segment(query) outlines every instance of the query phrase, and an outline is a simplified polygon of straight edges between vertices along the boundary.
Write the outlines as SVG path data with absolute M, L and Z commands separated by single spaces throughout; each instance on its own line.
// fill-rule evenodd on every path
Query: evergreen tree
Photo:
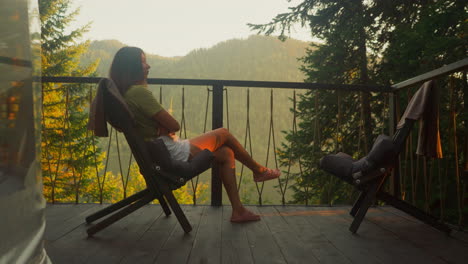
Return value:
M 386 30 L 385 37 L 388 41 L 388 48 L 383 51 L 378 71 L 381 82 L 396 83 L 430 71 L 461 59 L 465 58 L 468 46 L 468 37 L 466 33 L 468 28 L 467 19 L 468 6 L 464 0 L 427 0 L 425 1 L 407 1 L 394 6 L 390 15 L 386 15 L 383 19 L 393 26 L 392 30 Z
M 44 193 L 49 201 L 79 201 L 79 190 L 92 183 L 91 176 L 95 171 L 95 167 L 99 161 L 93 158 L 100 151 L 93 148 L 94 138 L 86 131 L 87 115 L 87 107 L 89 103 L 89 87 L 76 84 L 57 84 L 43 83 L 42 88 L 43 109 L 42 144 L 42 165 L 44 181 Z M 96 63 L 83 67 L 79 66 L 80 56 L 87 50 L 88 42 L 79 43 L 82 34 L 88 30 L 89 24 L 74 30 L 67 29 L 69 25 L 73 20 L 80 10 L 69 11 L 71 0 L 40 0 L 39 5 L 41 23 L 42 55 L 42 76 L 87 76 L 92 75 L 96 67 Z
M 317 161 L 326 153 L 338 151 L 345 151 L 356 156 L 366 152 L 369 148 L 375 132 L 374 128 L 380 126 L 379 121 L 371 118 L 371 102 L 374 111 L 380 107 L 369 92 L 317 91 L 309 91 L 300 98 L 297 115 L 300 120 L 299 130 L 289 132 L 287 138 L 292 146 L 283 146 L 282 155 L 283 162 L 287 164 L 290 155 L 294 156 L 297 163 L 301 159 L 304 166 L 302 176 L 292 187 L 296 192 L 296 202 L 308 196 L 310 201 L 329 204 L 346 201 L 349 197 L 349 193 L 344 185 L 316 169 Z M 375 51 L 380 45 L 374 45 L 379 22 L 375 20 L 374 6 L 368 1 L 307 0 L 295 7 L 290 8 L 290 12 L 277 15 L 270 24 L 258 25 L 251 25 L 252 28 L 270 34 L 275 32 L 279 28 L 281 32 L 280 38 L 284 38 L 291 25 L 298 22 L 309 26 L 313 36 L 323 40 L 323 44 L 312 43 L 306 54 L 302 59 L 303 65 L 302 69 L 306 76 L 306 82 L 342 84 L 357 84 L 368 85 L 372 84 L 371 68 L 377 57 Z M 302 190 L 313 190 L 310 194 Z
M 280 31 L 283 40 L 291 26 L 298 22 L 309 27 L 313 36 L 323 40 L 322 45 L 311 44 L 306 56 L 302 58 L 304 64 L 302 69 L 307 76 L 306 82 L 345 84 L 390 84 L 436 68 L 446 63 L 455 61 L 464 57 L 466 53 L 466 18 L 466 4 L 459 0 L 435 1 L 409 1 L 405 0 L 387 1 L 346 1 L 324 0 L 305 0 L 287 13 L 279 14 L 269 23 L 261 25 L 250 25 L 253 29 L 270 34 Z M 368 151 L 374 135 L 384 129 L 382 110 L 384 106 L 384 97 L 363 92 L 359 96 L 354 93 L 330 91 L 308 91 L 299 101 L 297 114 L 300 119 L 299 130 L 288 132 L 287 137 L 290 145 L 283 145 L 281 158 L 286 163 L 291 156 L 294 161 L 303 163 L 305 172 L 292 188 L 296 190 L 296 201 L 308 199 L 322 203 L 331 203 L 346 200 L 346 192 L 316 169 L 317 161 L 327 152 L 345 151 L 357 157 Z M 313 188 L 313 192 L 305 192 L 309 188 Z

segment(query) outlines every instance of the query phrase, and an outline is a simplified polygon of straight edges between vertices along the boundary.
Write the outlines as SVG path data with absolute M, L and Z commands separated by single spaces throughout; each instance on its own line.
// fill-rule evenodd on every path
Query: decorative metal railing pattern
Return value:
M 253 82 L 240 81 L 186 80 L 179 80 L 181 86 L 177 98 L 181 98 L 180 103 L 174 102 L 174 105 L 180 106 L 178 113 L 174 113 L 181 123 L 181 130 L 179 136 L 183 138 L 192 137 L 206 131 L 209 119 L 209 108 L 211 102 L 212 112 L 221 113 L 222 121 L 216 121 L 212 116 L 212 123 L 217 122 L 222 124 L 229 129 L 230 125 L 229 92 L 238 92 L 243 89 L 241 93 L 246 99 L 246 118 L 237 116 L 236 120 L 245 120 L 245 133 L 237 133 L 236 136 L 239 140 L 244 142 L 245 148 L 257 159 L 264 164 L 278 167 L 278 163 L 275 150 L 277 149 L 276 134 L 277 128 L 275 122 L 274 109 L 283 104 L 283 112 L 289 112 L 290 105 L 284 104 L 284 100 L 279 104 L 274 105 L 274 90 L 278 93 L 281 89 L 285 94 L 291 86 L 293 88 L 286 97 L 294 98 L 292 103 L 295 110 L 296 94 L 296 90 L 301 91 L 309 86 L 313 89 L 323 88 L 326 89 L 340 89 L 347 88 L 347 90 L 356 91 L 362 90 L 389 91 L 388 87 L 347 86 L 339 85 L 335 86 L 331 85 L 324 85 L 297 83 Z M 96 144 L 96 138 L 91 136 L 87 131 L 85 136 L 90 138 L 93 152 L 96 152 L 96 146 L 99 145 L 107 155 L 99 160 L 94 155 L 94 170 L 97 189 L 94 196 L 98 202 L 112 201 L 111 195 L 117 199 L 128 196 L 128 186 L 131 175 L 132 157 L 122 153 L 129 153 L 126 144 L 122 144 L 122 138 L 116 131 L 111 128 L 109 137 L 106 143 Z M 197 105 L 199 113 L 201 108 L 204 108 L 204 115 L 203 130 L 198 129 L 193 129 L 193 124 L 188 125 L 187 122 L 192 122 L 186 118 L 186 90 L 197 91 L 196 93 L 200 94 L 201 87 L 192 85 L 193 83 L 199 84 L 203 81 L 208 87 L 206 90 L 206 103 L 204 107 Z M 252 104 L 250 98 L 252 89 L 256 91 L 255 97 L 266 97 L 261 100 L 269 101 L 268 109 L 262 119 L 269 121 L 263 125 L 268 129 L 260 129 L 264 131 L 262 137 L 269 140 L 263 143 L 253 142 L 250 121 L 250 108 Z M 83 88 L 87 90 L 88 105 L 90 105 L 94 92 L 95 84 L 100 78 L 70 78 L 56 77 L 52 78 L 44 77 L 43 82 L 66 83 L 91 83 L 91 86 Z M 267 199 L 267 203 L 282 203 L 284 204 L 288 202 L 288 191 L 287 187 L 291 166 L 288 166 L 287 171 L 284 177 L 285 181 L 278 182 L 281 198 L 276 201 L 271 201 L 271 197 Z M 168 106 L 170 111 L 174 110 L 172 107 L 174 97 L 168 98 L 167 94 L 175 89 L 174 85 L 163 86 L 161 83 L 159 89 L 159 99 L 166 106 Z M 256 197 L 249 198 L 246 202 L 263 204 L 265 201 L 265 184 L 256 184 L 250 181 L 250 187 L 255 186 L 254 191 Z M 244 182 L 251 179 L 251 174 L 246 176 L 247 172 L 239 163 L 240 173 L 238 180 L 239 191 L 245 193 L 253 191 L 246 189 Z M 113 171 L 120 176 L 118 177 L 120 188 L 115 187 L 115 176 L 114 178 L 113 189 L 114 193 L 109 195 L 109 189 L 106 194 L 105 190 L 110 183 L 110 178 L 109 167 L 113 167 Z M 53 179 L 47 180 L 50 184 L 52 189 L 49 199 L 53 202 L 56 200 L 60 201 L 64 200 L 55 198 L 56 180 L 61 170 L 56 169 Z M 192 197 L 191 202 L 197 203 L 197 192 L 199 185 L 200 178 L 195 178 L 190 184 Z M 220 89 L 224 104 L 220 106 L 224 109 L 220 111 L 213 108 L 219 104 L 219 98 L 211 100 L 209 99 L 214 93 L 214 89 Z M 73 185 L 76 191 L 75 202 L 93 201 L 89 199 L 84 201 L 79 199 L 80 178 L 74 179 Z M 262 89 L 266 91 L 262 95 L 258 95 L 259 89 L 253 89 L 267 86 L 285 86 L 286 89 L 269 88 L 271 90 Z M 260 144 L 264 145 L 265 150 L 253 153 L 253 145 L 257 146 Z M 178 83 L 173 80 L 157 79 L 153 81 L 165 83 Z M 296 110 L 291 114 L 294 115 L 292 124 L 295 130 L 297 130 L 296 119 Z M 70 106 L 65 101 L 64 105 L 65 112 L 64 116 L 67 117 Z M 43 92 L 60 91 L 65 85 L 61 88 L 55 88 Z M 268 183 L 269 192 L 275 189 L 273 184 Z M 224 83 L 229 84 L 241 85 L 246 88 L 224 85 Z M 198 132 L 191 135 L 187 135 L 187 129 Z M 288 130 L 292 127 L 284 126 L 280 130 Z M 259 116 L 258 106 L 257 106 L 255 116 Z M 48 148 L 47 143 L 43 151 L 48 152 Z M 210 89 L 209 86 L 213 83 L 217 84 Z M 56 158 L 60 164 L 61 155 Z M 244 125 L 238 125 L 237 131 Z M 118 165 L 109 166 L 112 162 Z M 44 121 L 44 129 L 48 128 Z M 69 126 L 63 125 L 65 130 Z M 245 194 L 245 196 L 252 196 L 252 194 Z M 282 99 L 287 99 L 283 94 Z M 258 105 L 259 100 L 254 100 Z M 122 192 L 118 195 L 114 192 Z M 269 91 L 269 96 L 267 97 L 267 91 Z M 258 124 L 258 120 L 253 121 Z M 220 189 L 215 191 L 220 193 Z
M 407 141 L 405 150 L 400 157 L 400 164 L 399 179 L 396 183 L 398 191 L 401 195 L 401 199 L 411 203 L 434 215 L 438 215 L 441 221 L 447 220 L 461 228 L 465 227 L 468 223 L 468 152 L 468 113 L 466 109 L 468 101 L 468 87 L 466 70 L 468 66 L 468 58 L 394 85 L 392 86 L 395 92 L 396 110 L 396 116 L 399 117 L 411 97 L 424 81 L 433 80 L 438 88 L 440 119 L 441 126 L 448 129 L 440 131 L 442 143 L 443 159 L 431 159 L 414 154 L 416 149 L 418 134 L 418 130 L 414 129 Z

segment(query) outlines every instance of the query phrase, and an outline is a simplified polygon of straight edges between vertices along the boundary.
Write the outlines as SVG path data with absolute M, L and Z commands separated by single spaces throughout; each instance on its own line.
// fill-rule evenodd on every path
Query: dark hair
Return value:
M 125 94 L 129 87 L 140 81 L 144 79 L 144 74 L 142 66 L 141 54 L 144 54 L 143 50 L 137 47 L 123 47 L 117 51 L 113 59 L 110 69 L 109 76 L 114 82 L 123 96 Z

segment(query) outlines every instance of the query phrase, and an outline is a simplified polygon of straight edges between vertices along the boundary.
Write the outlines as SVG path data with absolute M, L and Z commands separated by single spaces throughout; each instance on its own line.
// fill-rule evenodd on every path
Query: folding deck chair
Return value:
M 370 206 L 374 203 L 376 199 L 393 206 L 445 233 L 450 233 L 451 229 L 433 216 L 402 200 L 382 190 L 382 187 L 398 161 L 398 156 L 404 148 L 406 139 L 407 139 L 415 122 L 423 115 L 431 101 L 432 86 L 430 82 L 426 82 L 417 92 L 411 100 L 402 118 L 393 137 L 383 135 L 379 135 L 369 153 L 364 157 L 356 161 L 350 155 L 340 152 L 341 153 L 327 155 L 320 160 L 319 167 L 324 170 L 355 186 L 361 192 L 354 204 L 350 212 L 354 219 L 349 229 L 352 233 L 356 233 Z
M 109 85 L 114 85 L 110 79 L 102 79 L 100 85 L 103 85 L 103 102 L 106 115 L 106 119 L 109 124 L 124 134 L 128 144 L 145 180 L 147 188 L 122 200 L 86 217 L 86 222 L 89 224 L 105 216 L 111 215 L 86 230 L 89 237 L 152 201 L 157 198 L 167 217 L 171 214 L 171 208 L 183 229 L 186 233 L 191 232 L 192 228 L 171 191 L 182 186 L 190 179 L 204 171 L 210 167 L 214 156 L 209 150 L 204 150 L 192 158 L 190 162 L 184 162 L 172 160 L 169 153 L 162 140 L 156 140 L 149 142 L 144 141 L 137 131 L 135 125 L 132 114 L 128 110 L 123 99 L 119 93 L 113 92 L 108 89 Z

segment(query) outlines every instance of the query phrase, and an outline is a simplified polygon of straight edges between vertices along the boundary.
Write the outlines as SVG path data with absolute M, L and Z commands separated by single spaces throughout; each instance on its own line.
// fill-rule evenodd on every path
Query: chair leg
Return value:
M 173 194 L 171 189 L 169 187 L 168 183 L 161 177 L 154 177 L 153 179 L 152 186 L 153 184 L 156 191 L 164 197 L 172 211 L 176 216 L 179 223 L 182 227 L 185 233 L 189 233 L 192 229 L 190 224 L 185 215 Z M 164 207 L 165 202 L 161 202 L 162 205 L 165 212 L 170 210 Z M 159 201 L 164 200 L 163 198 Z
M 162 196 L 158 198 L 160 204 L 166 216 L 172 215 L 170 214 L 172 213 L 166 201 L 163 196 Z
M 354 217 L 356 216 L 356 214 L 360 208 L 363 201 L 365 197 L 367 192 L 366 191 L 362 191 L 359 196 L 356 200 L 350 212 L 350 215 Z
M 98 223 L 87 229 L 87 233 L 89 237 L 119 220 L 152 201 L 155 198 L 151 196 L 147 196 L 126 207 Z
M 189 233 L 192 229 L 191 225 L 190 224 L 180 206 L 177 201 L 172 192 L 169 188 L 166 183 L 159 184 L 160 188 L 160 189 L 167 201 L 167 202 L 176 216 L 185 233 Z
M 90 223 L 111 213 L 132 203 L 137 200 L 141 199 L 143 197 L 149 193 L 148 189 L 139 192 L 120 201 L 94 213 L 89 216 L 85 219 L 87 223 Z
M 352 233 L 356 233 L 367 212 L 369 208 L 373 203 L 376 194 L 380 186 L 380 183 L 373 183 L 369 188 L 365 195 L 365 196 L 362 201 L 359 208 L 349 229 Z
M 165 196 L 168 201 L 168 202 L 177 218 L 185 233 L 189 233 L 192 229 L 192 227 L 186 217 L 177 201 L 172 193 L 172 191 L 169 195 Z

